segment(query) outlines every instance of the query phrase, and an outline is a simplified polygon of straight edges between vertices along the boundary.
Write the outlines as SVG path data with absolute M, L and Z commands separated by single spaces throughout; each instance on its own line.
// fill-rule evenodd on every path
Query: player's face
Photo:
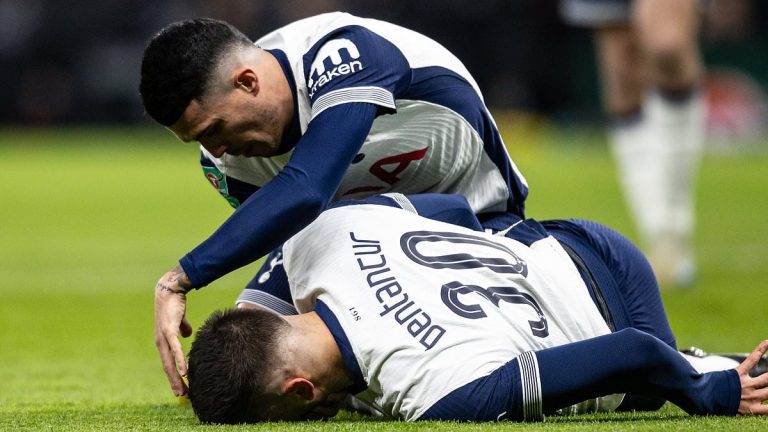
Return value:
M 340 393 L 324 394 L 319 394 L 313 401 L 309 402 L 294 396 L 287 395 L 277 396 L 271 401 L 267 402 L 270 407 L 267 417 L 271 420 L 293 421 L 314 420 L 319 420 L 333 417 L 337 414 L 341 406 L 341 404 L 348 395 L 345 391 Z
M 321 397 L 312 404 L 311 409 L 304 413 L 304 419 L 311 420 L 319 420 L 334 417 L 338 412 L 342 403 L 349 394 L 346 392 L 339 392 L 321 396 Z
M 282 138 L 283 122 L 279 117 L 277 107 L 264 102 L 249 92 L 236 88 L 224 92 L 206 97 L 203 101 L 192 100 L 178 121 L 168 128 L 184 142 L 197 141 L 217 159 L 225 154 L 250 157 L 255 156 L 271 156 L 275 154 Z

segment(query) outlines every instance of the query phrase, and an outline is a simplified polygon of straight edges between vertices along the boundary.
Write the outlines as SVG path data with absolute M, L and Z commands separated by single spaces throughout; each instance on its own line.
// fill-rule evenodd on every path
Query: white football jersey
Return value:
M 512 211 L 522 215 L 522 204 L 527 194 L 527 184 L 509 157 L 493 120 L 484 104 L 477 84 L 461 62 L 438 43 L 418 33 L 386 22 L 356 17 L 345 13 L 329 13 L 297 21 L 260 38 L 256 45 L 274 54 L 285 70 L 291 71 L 297 104 L 298 125 L 302 136 L 318 115 L 328 108 L 345 103 L 365 102 L 377 105 L 384 114 L 377 117 L 361 149 L 347 171 L 333 199 L 357 198 L 394 191 L 406 194 L 430 192 L 455 193 L 465 196 L 475 212 Z M 288 163 L 293 150 L 278 156 L 267 158 L 225 155 L 216 159 L 201 146 L 203 156 L 220 172 L 207 175 L 224 196 L 228 197 L 224 178 L 229 177 L 261 188 Z
M 587 288 L 570 258 L 554 238 L 546 237 L 527 246 L 509 238 L 482 233 L 423 218 L 401 209 L 372 205 L 354 205 L 329 210 L 283 245 L 283 262 L 296 308 L 300 312 L 313 311 L 317 301 L 323 302 L 336 318 L 350 344 L 362 376 L 369 388 L 357 396 L 389 415 L 406 420 L 416 420 L 435 403 L 455 389 L 487 375 L 524 352 L 538 350 L 605 334 L 610 331 L 590 297 Z

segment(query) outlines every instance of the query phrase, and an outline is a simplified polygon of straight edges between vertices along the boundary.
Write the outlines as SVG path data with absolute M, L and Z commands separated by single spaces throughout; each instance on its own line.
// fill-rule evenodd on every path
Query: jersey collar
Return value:
M 367 389 L 367 384 L 362 375 L 360 368 L 349 341 L 343 329 L 338 320 L 330 309 L 321 300 L 317 300 L 315 304 L 315 311 L 325 324 L 331 333 L 341 353 L 343 362 L 345 366 L 352 376 L 354 383 L 350 389 L 348 389 L 350 393 L 355 394 L 359 393 Z

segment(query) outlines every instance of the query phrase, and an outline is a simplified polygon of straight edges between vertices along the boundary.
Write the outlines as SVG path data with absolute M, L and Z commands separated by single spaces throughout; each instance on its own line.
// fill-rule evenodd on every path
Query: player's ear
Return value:
M 309 402 L 314 399 L 315 387 L 313 383 L 305 378 L 296 377 L 286 378 L 283 384 L 283 395 L 294 395 Z
M 260 85 L 258 77 L 253 69 L 246 67 L 240 67 L 235 70 L 233 74 L 233 86 L 235 89 L 247 91 L 255 96 L 259 93 Z

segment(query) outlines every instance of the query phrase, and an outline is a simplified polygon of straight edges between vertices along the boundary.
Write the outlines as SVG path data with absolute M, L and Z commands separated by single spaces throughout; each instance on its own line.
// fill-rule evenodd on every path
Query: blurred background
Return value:
M 431 36 L 455 53 L 477 79 L 511 154 L 531 186 L 526 213 L 534 218 L 581 217 L 603 222 L 636 240 L 636 234 L 624 204 L 604 132 L 594 48 L 589 30 L 566 26 L 560 19 L 557 0 L 217 0 L 0 0 L 0 172 L 5 180 L 0 183 L 0 430 L 78 430 L 127 430 L 200 430 L 188 405 L 175 408 L 153 343 L 152 294 L 156 280 L 182 256 L 211 234 L 233 210 L 201 175 L 196 144 L 183 144 L 145 116 L 137 90 L 143 46 L 159 29 L 176 20 L 206 16 L 227 20 L 254 39 L 296 19 L 336 9 L 390 21 Z M 768 0 L 709 0 L 703 10 L 702 48 L 708 73 L 703 84 L 709 106 L 708 147 L 698 178 L 696 236 L 700 275 L 691 289 L 663 291 L 665 304 L 680 346 L 696 344 L 713 351 L 744 351 L 768 336 L 768 180 Z M 229 307 L 260 266 L 255 262 L 190 295 L 187 317 L 196 329 L 213 309 Z M 679 429 L 678 422 L 648 427 Z M 701 430 L 699 423 L 688 423 L 688 430 Z M 615 430 L 617 423 L 604 423 L 605 430 Z M 595 422 L 585 424 L 583 430 L 595 430 Z
M 259 0 L 175 0 L 159 1 L 137 0 L 0 0 L 0 101 L 0 125 L 147 124 L 137 91 L 141 56 L 145 42 L 162 27 L 173 21 L 202 15 L 230 21 L 253 39 L 296 19 L 332 10 L 344 10 L 359 15 L 383 19 L 417 30 L 441 42 L 463 60 L 483 90 L 490 107 L 538 115 L 565 124 L 601 121 L 592 41 L 588 31 L 564 25 L 558 13 L 557 0 L 475 0 L 469 9 L 465 0 L 285 0 L 280 2 Z M 705 87 L 711 105 L 709 129 L 715 139 L 760 135 L 767 124 L 765 90 L 768 84 L 768 2 L 756 0 L 710 0 L 704 10 L 703 51 L 708 70 Z

